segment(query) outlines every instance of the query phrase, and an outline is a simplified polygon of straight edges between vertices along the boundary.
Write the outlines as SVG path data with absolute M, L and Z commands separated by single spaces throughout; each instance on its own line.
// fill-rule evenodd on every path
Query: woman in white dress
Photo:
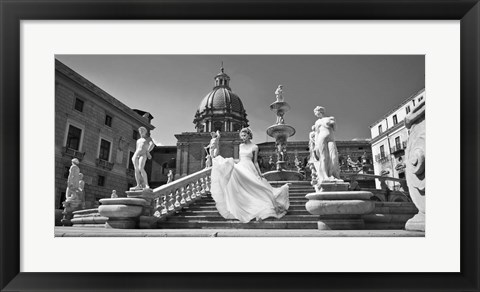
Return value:
M 271 186 L 261 173 L 257 162 L 258 146 L 251 142 L 252 136 L 252 131 L 248 128 L 243 128 L 240 132 L 240 137 L 243 142 L 240 146 L 239 151 L 239 160 L 236 164 L 232 158 L 224 158 L 220 155 L 214 158 L 211 173 L 211 194 L 216 203 L 217 209 L 222 216 L 227 219 L 237 219 L 241 222 L 246 223 L 254 219 L 258 221 L 270 217 L 281 218 L 286 214 L 289 207 L 289 185 L 285 184 L 279 188 L 275 188 Z

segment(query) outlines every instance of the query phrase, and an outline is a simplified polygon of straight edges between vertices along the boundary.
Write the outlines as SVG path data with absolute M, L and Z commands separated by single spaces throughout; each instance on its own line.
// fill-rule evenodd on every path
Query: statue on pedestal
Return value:
M 313 126 L 314 134 L 313 162 L 315 167 L 318 184 L 320 184 L 326 180 L 334 180 L 332 181 L 340 180 L 340 170 L 338 160 L 338 152 L 336 147 L 334 134 L 335 130 L 335 121 L 334 117 L 325 117 L 325 107 L 318 106 L 313 110 L 318 119 Z
M 76 158 L 75 158 L 71 160 L 72 164 L 69 170 L 69 175 L 67 181 L 66 197 L 66 201 L 70 201 L 78 199 L 77 198 L 77 192 L 79 188 L 80 174 L 80 170 L 78 166 L 80 161 Z
M 144 127 L 140 127 L 138 130 L 140 134 L 140 138 L 136 141 L 136 151 L 132 157 L 132 161 L 134 166 L 135 172 L 135 178 L 138 185 L 130 189 L 132 191 L 142 190 L 145 189 L 149 189 L 147 173 L 144 169 L 145 165 L 147 159 L 151 159 L 150 151 L 155 147 L 153 140 L 147 136 L 147 129 Z
M 174 179 L 173 171 L 171 170 L 169 170 L 167 176 L 167 184 L 173 181 Z
M 64 209 L 62 213 L 63 214 L 62 225 L 67 226 L 72 225 L 71 220 L 73 216 L 73 211 L 79 210 L 83 208 L 85 204 L 83 191 L 84 187 L 83 174 L 80 173 L 79 164 L 79 160 L 76 158 L 72 159 L 72 164 L 69 170 L 69 175 L 67 180 L 66 199 L 62 204 L 63 204 Z
M 211 137 L 212 137 L 209 144 L 205 149 L 210 157 L 210 159 L 212 159 L 219 155 L 219 141 L 221 134 L 220 136 L 220 131 L 217 130 L 216 132 L 211 132 Z
M 278 102 L 282 102 L 284 101 L 283 96 L 283 85 L 278 85 L 278 87 L 275 92 L 276 100 Z

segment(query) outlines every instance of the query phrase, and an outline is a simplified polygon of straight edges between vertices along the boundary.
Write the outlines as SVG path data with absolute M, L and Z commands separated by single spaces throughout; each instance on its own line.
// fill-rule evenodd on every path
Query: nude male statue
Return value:
M 147 159 L 151 159 L 150 151 L 155 147 L 155 145 L 150 137 L 147 137 L 147 129 L 144 127 L 140 127 L 138 130 L 140 134 L 140 138 L 136 141 L 136 151 L 132 157 L 132 161 L 134 166 L 135 172 L 135 178 L 138 185 L 129 190 L 136 190 L 149 189 L 147 173 L 144 169 L 145 164 Z

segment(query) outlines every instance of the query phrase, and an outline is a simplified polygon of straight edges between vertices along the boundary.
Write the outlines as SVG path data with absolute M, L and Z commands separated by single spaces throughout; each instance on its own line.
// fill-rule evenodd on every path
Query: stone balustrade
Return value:
M 189 205 L 210 191 L 211 175 L 211 168 L 207 168 L 197 172 L 181 178 L 170 183 L 159 187 L 153 190 L 152 202 L 154 211 L 153 216 L 160 218 L 164 218 L 173 214 L 177 211 Z

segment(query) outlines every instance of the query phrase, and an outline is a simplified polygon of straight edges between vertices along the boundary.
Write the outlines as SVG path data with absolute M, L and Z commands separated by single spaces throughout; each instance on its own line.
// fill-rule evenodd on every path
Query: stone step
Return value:
M 163 222 L 158 225 L 159 228 L 168 229 L 179 229 L 181 228 L 186 229 L 190 228 L 195 229 L 229 229 L 233 228 L 238 229 L 317 229 L 317 222 L 315 221 L 310 222 L 296 221 L 270 221 L 242 223 L 238 221 L 229 220 L 229 221 L 220 221 L 192 222 Z
M 181 209 L 185 212 L 189 212 L 202 211 L 212 210 L 216 211 L 217 210 L 215 206 L 216 205 L 196 205 L 194 206 L 190 206 L 183 209 Z M 305 204 L 291 204 L 288 210 L 305 210 Z
M 210 216 L 219 214 L 217 210 L 209 209 L 205 210 L 198 210 L 194 211 L 188 210 L 180 211 L 175 215 L 173 216 L 178 216 L 195 215 Z M 289 209 L 287 212 L 287 216 L 290 215 L 311 215 L 308 211 L 304 209 L 292 210 Z
M 418 209 L 414 206 L 407 206 L 387 207 L 380 207 L 376 206 L 372 213 L 377 214 L 416 214 L 418 213 Z
M 231 221 L 224 218 L 219 214 L 216 216 L 205 216 L 201 215 L 183 216 L 176 216 L 168 218 L 165 222 L 201 222 L 224 221 Z M 268 218 L 264 220 L 264 222 L 283 221 L 318 221 L 318 216 L 312 215 L 286 215 L 280 219 L 272 218 Z
M 404 226 L 406 222 L 406 221 L 414 216 L 414 214 L 368 214 L 362 216 L 366 224 L 367 223 L 387 223 L 398 222 L 403 223 Z

